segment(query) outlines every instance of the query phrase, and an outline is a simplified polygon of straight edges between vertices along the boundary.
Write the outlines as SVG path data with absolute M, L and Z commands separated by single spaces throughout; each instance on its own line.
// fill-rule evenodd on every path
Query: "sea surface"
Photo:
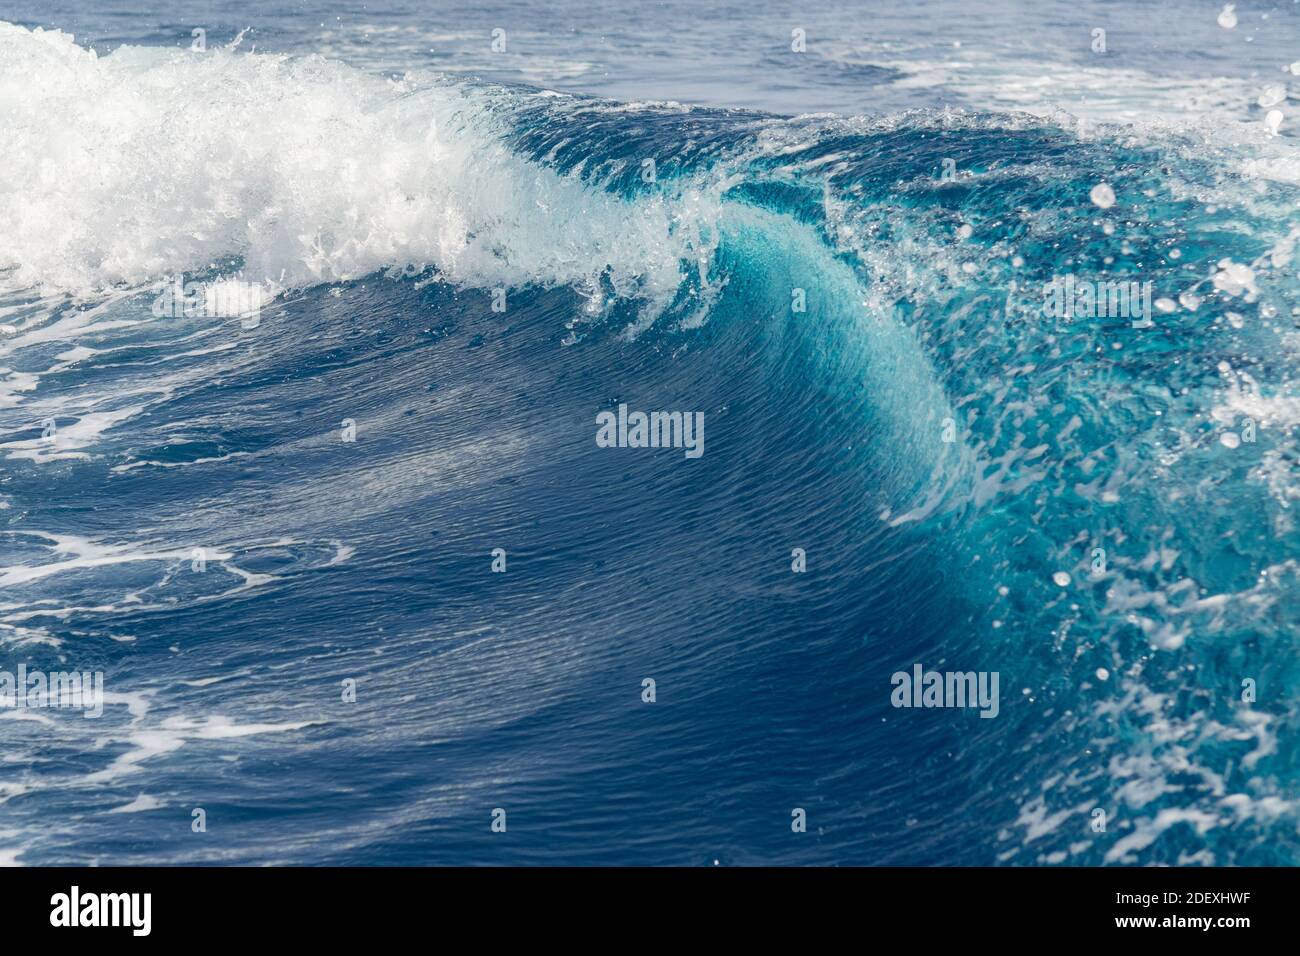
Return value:
M 896 3 L 521 2 L 376 4 L 20 0 L 0 7 L 0 671 L 102 673 L 102 715 L 0 697 L 0 862 L 14 864 L 1293 865 L 1300 861 L 1300 381 L 1300 6 L 1292 2 L 922 0 Z M 620 409 L 703 415 L 702 449 L 601 447 L 596 416 Z M 996 717 L 970 706 L 897 708 L 894 674 L 925 670 L 999 675 Z M 1151 314 L 1049 314 L 1047 289 L 1066 276 L 1076 283 L 1150 283 Z M 186 308 L 175 286 L 258 292 L 257 308 Z

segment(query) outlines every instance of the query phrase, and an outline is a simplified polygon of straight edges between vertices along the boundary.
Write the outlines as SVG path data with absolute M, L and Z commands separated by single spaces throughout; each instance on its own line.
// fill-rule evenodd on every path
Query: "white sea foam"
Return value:
M 356 278 L 386 267 L 433 268 L 446 280 L 474 287 L 594 283 L 603 275 L 621 292 L 661 298 L 676 289 L 684 247 L 668 202 L 629 202 L 518 158 L 503 144 L 487 94 L 427 77 L 384 80 L 317 57 L 295 58 L 222 49 L 206 53 L 125 46 L 102 58 L 64 33 L 0 24 L 0 110 L 6 117 L 6 135 L 0 139 L 0 267 L 11 266 L 5 285 L 84 293 L 118 283 L 137 285 L 168 275 L 200 271 L 231 257 L 243 258 L 243 279 L 281 289 Z
M 145 727 L 136 722 L 125 737 L 115 735 L 110 741 L 126 743 L 130 749 L 118 756 L 104 769 L 82 776 L 78 782 L 82 785 L 101 785 L 135 772 L 143 762 L 179 749 L 192 740 L 224 740 L 271 733 L 285 733 L 313 726 L 313 721 L 274 723 L 241 724 L 220 715 L 213 715 L 201 721 L 180 717 L 169 717 L 157 725 Z
M 144 549 L 128 544 L 106 544 L 75 535 L 59 535 L 40 532 L 23 532 L 49 541 L 51 552 L 58 555 L 67 555 L 65 559 L 41 564 L 0 567 L 0 585 L 13 585 L 75 570 L 134 562 L 157 561 L 167 562 L 186 561 L 192 559 L 192 549 Z M 204 557 L 215 562 L 225 562 L 233 559 L 233 554 L 212 548 Z
M 137 405 L 106 411 L 86 412 L 69 424 L 55 424 L 48 437 L 42 436 L 33 438 L 0 443 L 0 448 L 9 449 L 7 457 L 11 459 L 28 459 L 39 462 L 91 457 L 84 449 L 93 445 L 102 434 L 120 422 L 136 416 L 144 410 L 143 406 Z
M 131 802 L 122 806 L 116 807 L 107 812 L 112 813 L 131 813 L 142 812 L 161 808 L 165 806 L 160 800 L 147 794 L 141 793 Z

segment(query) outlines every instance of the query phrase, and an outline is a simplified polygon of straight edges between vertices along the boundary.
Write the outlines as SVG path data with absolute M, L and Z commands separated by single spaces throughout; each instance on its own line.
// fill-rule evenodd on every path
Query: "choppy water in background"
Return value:
M 1292 106 L 1300 86 L 1300 13 L 1294 3 L 1238 4 L 1232 29 L 1218 25 L 1222 4 L 1178 3 L 747 5 L 404 5 L 362 15 L 289 5 L 11 5 L 0 38 L 0 669 L 103 670 L 110 698 L 99 721 L 70 710 L 0 710 L 0 860 L 17 863 L 1294 864 L 1300 854 L 1296 629 L 1300 179 Z M 1122 319 L 1045 318 L 1043 284 L 1066 275 L 1151 281 L 1166 305 L 1144 329 Z M 619 405 L 705 412 L 705 454 L 596 447 L 595 415 Z M 277 294 L 254 329 L 232 319 L 154 316 L 160 281 L 179 272 L 199 281 L 240 275 Z M 891 674 L 914 665 L 1001 674 L 1001 713 L 890 707 Z M 1117 201 L 1103 210 L 1089 196 L 1104 182 Z M 790 831 L 793 807 L 807 810 L 808 833 Z M 490 832 L 492 809 L 508 811 L 507 833 Z M 791 573 L 791 549 L 807 551 L 808 572 Z M 492 549 L 507 550 L 507 573 L 491 573 Z

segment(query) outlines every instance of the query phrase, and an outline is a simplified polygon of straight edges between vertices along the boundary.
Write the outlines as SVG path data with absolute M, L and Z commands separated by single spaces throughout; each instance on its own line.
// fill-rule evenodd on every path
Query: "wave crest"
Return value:
M 288 288 L 359 278 L 385 268 L 434 271 L 442 280 L 473 287 L 607 283 L 618 293 L 662 297 L 677 289 L 685 250 L 673 209 L 662 200 L 630 202 L 515 156 L 504 143 L 490 91 L 414 73 L 397 80 L 372 76 L 321 58 L 245 53 L 231 47 L 200 52 L 123 47 L 104 57 L 78 46 L 67 33 L 0 24 L 0 100 L 9 128 L 0 145 L 0 262 L 10 270 L 5 285 L 81 293 L 236 261 L 247 280 Z

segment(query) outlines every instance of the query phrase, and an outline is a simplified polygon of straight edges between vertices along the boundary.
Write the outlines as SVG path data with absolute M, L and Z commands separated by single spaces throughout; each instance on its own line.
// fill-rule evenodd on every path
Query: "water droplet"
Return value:
M 1108 670 L 1103 667 L 1099 667 L 1096 671 L 1096 675 L 1099 680 L 1104 681 L 1108 680 L 1110 675 Z
M 1260 107 L 1267 108 L 1275 106 L 1283 102 L 1287 97 L 1287 91 L 1285 85 L 1279 84 L 1267 86 L 1259 96 L 1257 102 Z
M 1238 19 L 1235 13 L 1235 4 L 1226 4 L 1217 19 L 1219 26 L 1225 29 L 1233 29 L 1237 25 Z
M 1063 588 L 1068 586 L 1071 582 L 1070 575 L 1065 572 L 1059 571 L 1053 574 L 1053 579 L 1054 583 Z
M 1218 270 L 1212 278 L 1213 283 L 1216 289 L 1234 297 L 1243 293 L 1248 293 L 1253 296 L 1257 291 L 1255 287 L 1255 274 L 1249 266 L 1233 262 L 1231 259 L 1223 259 L 1218 262 Z
M 1092 202 L 1100 208 L 1105 209 L 1109 208 L 1116 202 L 1116 197 L 1112 188 L 1107 183 L 1099 183 L 1092 188 L 1089 195 Z

